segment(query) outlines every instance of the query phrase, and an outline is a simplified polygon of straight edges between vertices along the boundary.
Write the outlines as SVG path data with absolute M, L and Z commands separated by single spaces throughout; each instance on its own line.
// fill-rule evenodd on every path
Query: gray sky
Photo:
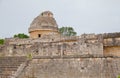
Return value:
M 19 33 L 23 33 L 28 34 L 28 28 L 30 25 L 33 19 L 37 16 L 43 11 L 49 10 L 53 12 L 54 14 L 54 16 L 59 26 L 59 27 L 64 26 L 71 26 L 74 28 L 78 35 L 82 34 L 83 33 L 98 33 L 119 32 L 120 30 L 120 0 L 0 0 L 0 38 L 4 38 L 7 37 L 7 38 L 11 37 L 15 34 Z

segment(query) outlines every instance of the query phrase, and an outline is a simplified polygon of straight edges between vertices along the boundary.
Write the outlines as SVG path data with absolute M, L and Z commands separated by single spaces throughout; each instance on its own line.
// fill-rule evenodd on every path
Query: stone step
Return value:
M 24 62 L 26 61 L 26 57 L 0 57 L 0 78 L 10 78 L 10 77 L 13 73 L 17 71 L 18 67 Z

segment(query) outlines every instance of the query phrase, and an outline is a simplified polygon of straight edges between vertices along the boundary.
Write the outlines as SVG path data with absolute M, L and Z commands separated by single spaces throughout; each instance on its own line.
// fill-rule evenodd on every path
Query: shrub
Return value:
M 4 43 L 4 39 L 0 39 L 0 45 L 3 45 Z
M 23 33 L 18 33 L 20 34 L 16 34 L 15 33 L 14 38 L 18 37 L 16 38 L 29 38 L 29 36 Z

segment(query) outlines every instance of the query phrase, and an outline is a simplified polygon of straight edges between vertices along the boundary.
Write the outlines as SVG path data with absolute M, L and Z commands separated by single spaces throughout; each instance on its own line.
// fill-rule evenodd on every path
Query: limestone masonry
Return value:
M 83 34 L 79 36 L 69 36 L 71 37 L 61 35 L 58 30 L 58 26 L 53 16 L 53 13 L 49 11 L 44 11 L 46 12 L 43 12 L 38 16 L 34 19 L 29 28 L 30 38 L 28 39 L 8 38 L 5 39 L 5 44 L 0 46 L 0 74 L 0 78 L 117 78 L 117 77 L 120 73 L 120 34 L 119 32 L 113 33 L 93 34 Z M 17 59 L 18 61 L 22 60 L 23 56 L 25 58 L 24 61 L 20 62 L 14 62 Z M 13 70 L 11 65 L 14 63 L 16 66 L 15 70 Z M 3 60 L 7 62 L 7 61 L 11 61 L 6 66 L 6 63 L 3 63 Z M 9 60 L 14 58 L 15 60 Z M 10 73 L 6 75 L 7 74 L 5 72 Z M 10 58 L 9 59 L 5 59 L 8 58 Z

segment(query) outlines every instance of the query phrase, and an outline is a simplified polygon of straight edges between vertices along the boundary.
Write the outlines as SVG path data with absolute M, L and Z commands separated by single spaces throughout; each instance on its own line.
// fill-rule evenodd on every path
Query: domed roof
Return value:
M 49 30 L 58 31 L 58 26 L 55 19 L 53 17 L 53 13 L 49 11 L 45 11 L 43 12 L 33 20 L 30 26 L 29 31 L 30 32 L 37 30 Z

